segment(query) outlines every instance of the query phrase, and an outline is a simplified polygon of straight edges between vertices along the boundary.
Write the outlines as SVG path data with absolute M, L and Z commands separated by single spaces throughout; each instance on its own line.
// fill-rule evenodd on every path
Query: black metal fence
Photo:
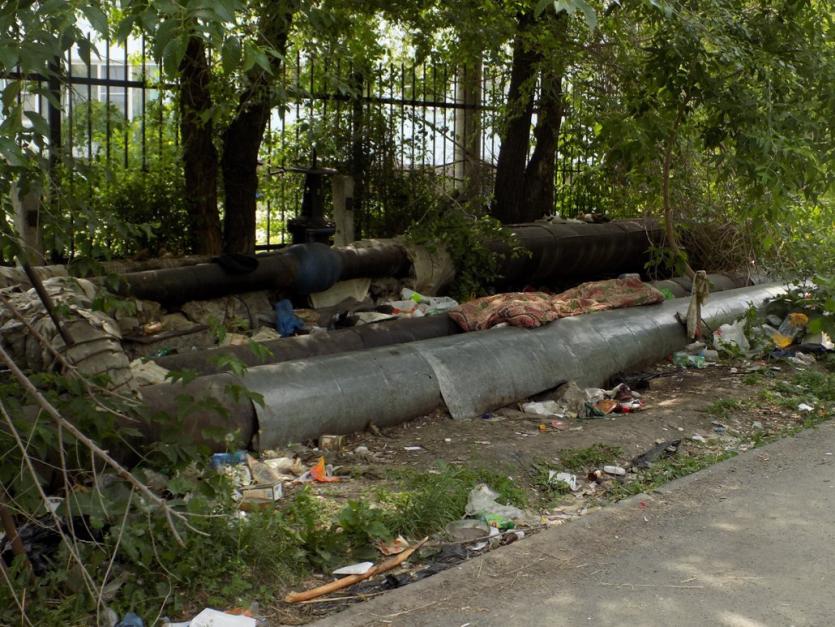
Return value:
M 409 200 L 416 198 L 416 187 L 436 186 L 451 193 L 465 189 L 462 172 L 480 179 L 476 189 L 489 192 L 500 145 L 499 109 L 506 91 L 507 67 L 484 67 L 469 77 L 433 61 L 379 64 L 361 71 L 351 65 L 327 61 L 297 50 L 281 69 L 287 102 L 273 111 L 263 145 L 257 240 L 265 248 L 287 243 L 286 223 L 301 209 L 302 176 L 287 171 L 288 166 L 310 166 L 315 151 L 318 163 L 355 176 L 361 209 L 357 225 L 362 235 L 390 235 L 402 229 L 411 218 Z M 51 142 L 73 157 L 76 165 L 61 179 L 64 184 L 86 186 L 88 203 L 94 202 L 129 175 L 160 168 L 177 177 L 179 161 L 179 121 L 173 86 L 162 83 L 159 62 L 148 57 L 144 38 L 112 45 L 111 41 L 96 42 L 101 53 L 84 61 L 75 48 L 62 62 L 65 80 L 55 87 L 62 106 L 55 109 L 38 89 L 23 90 L 18 98 L 30 100 L 24 106 L 49 119 Z M 575 129 L 560 140 L 555 184 L 557 201 L 555 209 L 568 216 L 596 208 L 597 195 L 587 182 L 577 184 L 592 166 L 584 149 L 586 129 Z M 68 207 L 70 226 L 69 241 L 70 256 L 75 252 L 76 231 L 86 228 L 71 215 L 78 209 Z M 31 87 L 44 81 L 42 77 L 10 74 L 4 80 L 25 80 Z M 475 115 L 476 122 L 466 135 L 460 127 Z M 469 158 L 469 171 L 461 166 Z

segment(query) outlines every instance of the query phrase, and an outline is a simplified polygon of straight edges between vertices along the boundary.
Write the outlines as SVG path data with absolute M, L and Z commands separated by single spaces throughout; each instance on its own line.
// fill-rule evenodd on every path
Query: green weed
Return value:
M 575 472 L 598 467 L 616 462 L 618 458 L 622 455 L 622 451 L 621 447 L 602 444 L 598 443 L 586 448 L 578 449 L 565 449 L 560 452 L 560 466 L 565 469 Z
M 730 458 L 736 456 L 736 451 L 727 451 L 722 453 L 694 454 L 681 454 L 658 460 L 650 468 L 639 471 L 635 480 L 622 484 L 615 482 L 609 492 L 611 500 L 620 500 L 627 497 L 654 489 L 672 480 L 683 477 Z
M 709 414 L 721 420 L 726 420 L 731 417 L 733 413 L 745 407 L 742 401 L 734 399 L 719 399 L 705 407 L 704 411 Z

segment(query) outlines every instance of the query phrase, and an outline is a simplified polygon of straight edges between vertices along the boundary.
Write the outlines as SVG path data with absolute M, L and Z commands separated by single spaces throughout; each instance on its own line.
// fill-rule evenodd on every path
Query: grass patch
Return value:
M 485 483 L 499 494 L 498 501 L 524 508 L 528 505 L 527 493 L 506 474 L 483 468 L 465 468 L 439 463 L 431 472 L 401 469 L 398 473 L 398 489 L 377 495 L 388 510 L 385 521 L 386 525 L 393 534 L 402 534 L 415 537 L 432 533 L 442 529 L 450 522 L 463 516 L 470 491 L 478 484 Z
M 719 399 L 710 404 L 705 407 L 704 411 L 712 416 L 713 416 L 722 420 L 726 420 L 731 417 L 733 413 L 744 408 L 745 405 L 742 401 L 734 399 Z
M 540 498 L 541 505 L 547 507 L 553 506 L 562 500 L 565 495 L 571 494 L 571 488 L 567 482 L 550 480 L 551 472 L 560 471 L 561 467 L 557 465 L 542 461 L 536 461 L 531 466 L 529 470 L 531 487 L 536 491 Z
M 672 480 L 683 477 L 730 458 L 736 456 L 736 451 L 726 451 L 719 453 L 703 453 L 679 454 L 672 457 L 660 459 L 649 468 L 638 472 L 636 477 L 633 481 L 622 484 L 615 482 L 609 492 L 611 500 L 620 500 L 629 496 L 652 490 Z
M 573 472 L 577 472 L 592 468 L 596 468 L 608 464 L 616 462 L 623 452 L 621 447 L 602 444 L 598 443 L 586 448 L 576 449 L 565 449 L 560 451 L 559 462 L 560 467 Z

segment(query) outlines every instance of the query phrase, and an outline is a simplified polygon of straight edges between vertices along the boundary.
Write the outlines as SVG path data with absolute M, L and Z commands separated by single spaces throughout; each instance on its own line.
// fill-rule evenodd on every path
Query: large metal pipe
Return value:
M 264 342 L 260 344 L 270 352 L 265 356 L 261 351 L 255 352 L 247 346 L 228 346 L 186 352 L 155 359 L 157 364 L 169 370 L 191 369 L 201 375 L 230 370 L 228 361 L 220 358 L 225 356 L 234 358 L 248 367 L 277 363 L 321 355 L 333 354 L 416 341 L 460 333 L 461 329 L 446 314 L 432 317 L 394 320 L 356 327 Z M 740 274 L 709 274 L 708 279 L 713 292 L 744 287 L 750 284 L 748 277 Z M 652 283 L 656 287 L 669 289 L 675 297 L 683 297 L 689 293 L 691 282 L 686 276 Z
M 121 293 L 168 304 L 176 304 L 191 300 L 213 298 L 240 292 L 268 289 L 286 289 L 306 294 L 325 290 L 339 280 L 361 277 L 404 276 L 411 266 L 406 248 L 396 240 L 376 240 L 342 248 L 330 248 L 322 244 L 303 244 L 289 247 L 284 253 L 258 257 L 258 267 L 249 273 L 230 273 L 219 263 L 209 263 L 177 268 L 167 268 L 124 274 Z M 504 253 L 505 260 L 501 272 L 504 284 L 538 282 L 567 277 L 587 277 L 603 273 L 616 274 L 642 269 L 649 246 L 661 236 L 661 229 L 652 220 L 625 220 L 601 224 L 567 223 L 539 223 L 515 225 L 508 227 L 527 254 L 512 255 L 506 241 L 495 242 L 492 246 L 497 253 Z
M 509 255 L 505 249 L 505 263 L 500 273 L 503 277 L 502 284 L 522 281 L 531 284 L 565 277 L 582 278 L 606 274 L 613 275 L 628 272 L 642 272 L 651 242 L 658 242 L 662 236 L 662 230 L 654 220 L 620 220 L 602 224 L 536 222 L 509 226 L 520 244 L 529 254 Z
M 260 344 L 270 352 L 264 356 L 261 351 L 255 352 L 247 346 L 227 346 L 204 350 L 186 352 L 155 359 L 157 364 L 169 370 L 189 369 L 201 374 L 209 374 L 228 370 L 227 362 L 219 357 L 233 357 L 248 367 L 307 358 L 315 356 L 341 353 L 415 341 L 460 333 L 462 329 L 446 315 L 394 320 L 337 330 L 264 342 Z
M 348 433 L 361 430 L 371 421 L 380 426 L 391 426 L 417 417 L 445 405 L 454 418 L 467 418 L 550 389 L 560 380 L 573 380 L 582 386 L 600 385 L 613 374 L 655 362 L 686 345 L 686 336 L 675 314 L 685 314 L 689 299 L 683 297 L 657 305 L 603 312 L 562 319 L 533 331 L 511 327 L 438 338 L 363 351 L 311 358 L 252 368 L 238 381 L 263 397 L 265 405 L 241 410 L 230 419 L 230 425 L 240 429 L 241 421 L 257 420 L 256 447 L 269 448 L 317 437 L 323 433 Z M 703 306 L 702 316 L 711 328 L 742 316 L 751 303 L 757 305 L 784 292 L 784 287 L 776 284 L 725 291 L 715 295 Z M 200 377 L 186 387 L 186 392 L 203 399 L 219 388 L 218 377 L 229 378 L 226 374 Z M 178 392 L 169 385 L 150 386 L 146 399 L 177 396 Z M 199 424 L 202 416 L 198 413 L 189 418 Z

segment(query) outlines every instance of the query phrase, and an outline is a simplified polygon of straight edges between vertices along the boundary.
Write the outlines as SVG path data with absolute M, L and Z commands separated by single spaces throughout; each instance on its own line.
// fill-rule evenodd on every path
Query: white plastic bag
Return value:
M 719 348 L 726 347 L 732 350 L 737 349 L 743 353 L 748 353 L 751 347 L 744 331 L 744 320 L 740 319 L 731 324 L 722 324 L 714 333 L 714 344 Z

